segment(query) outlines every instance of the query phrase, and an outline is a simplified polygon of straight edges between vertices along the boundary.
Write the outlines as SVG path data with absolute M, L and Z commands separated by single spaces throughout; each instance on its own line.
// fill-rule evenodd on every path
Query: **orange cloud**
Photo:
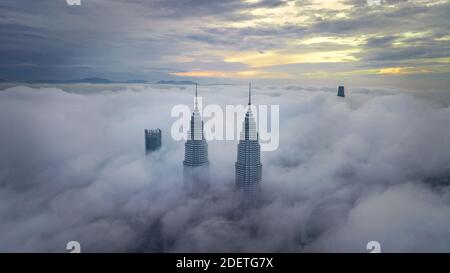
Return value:
M 349 62 L 353 62 L 358 60 L 353 54 L 359 52 L 359 49 L 349 49 L 351 50 L 329 51 L 313 52 L 301 54 L 277 51 L 270 51 L 263 53 L 241 53 L 224 59 L 225 62 L 234 62 L 243 63 L 251 67 L 263 67 L 301 63 L 328 63 Z
M 405 74 L 407 72 L 404 68 L 398 67 L 390 67 L 388 68 L 383 68 L 379 69 L 378 73 L 381 74 Z

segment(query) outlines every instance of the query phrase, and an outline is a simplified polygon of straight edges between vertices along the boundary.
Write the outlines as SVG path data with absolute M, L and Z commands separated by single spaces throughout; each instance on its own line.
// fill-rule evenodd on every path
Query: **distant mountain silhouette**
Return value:
M 144 84 L 149 82 L 145 80 L 144 80 L 128 80 L 124 82 L 127 83 L 135 83 Z
M 115 82 L 107 79 L 106 79 L 95 77 L 89 77 L 91 78 L 87 78 L 71 80 L 67 81 L 69 83 L 85 83 L 102 84 L 108 84 L 113 83 Z
M 64 80 L 35 80 L 27 81 L 27 83 L 32 84 L 74 84 L 78 83 L 101 84 L 114 84 L 114 83 L 118 84 L 122 83 L 137 84 L 145 84 L 151 82 L 144 80 L 134 80 L 118 81 L 114 81 L 107 79 L 96 77 L 89 77 L 87 78 L 78 79 Z M 195 85 L 195 82 L 186 80 L 182 81 L 168 80 L 163 80 L 156 82 L 156 84 L 179 85 Z M 8 81 L 3 81 L 6 82 Z
M 113 81 L 106 79 L 99 78 L 95 77 L 92 77 L 88 78 L 79 79 L 65 80 L 35 80 L 29 81 L 26 83 L 36 84 L 34 83 L 41 84 L 61 84 L 80 83 L 84 83 L 103 84 L 114 83 Z
M 160 80 L 162 81 L 158 81 L 157 84 L 161 84 L 178 85 L 195 85 L 196 83 L 192 81 L 181 81 L 165 80 Z
M 30 80 L 32 81 L 27 81 L 27 83 L 33 84 L 37 83 L 38 84 L 52 84 L 61 83 L 65 83 L 65 81 L 51 80 Z
M 9 81 L 2 79 L 1 80 L 0 78 L 0 83 L 4 83 Z
M 143 84 L 148 83 L 148 81 L 142 80 L 136 80 L 118 81 L 114 81 L 107 79 L 96 77 L 90 77 L 86 78 L 79 79 L 63 80 L 35 80 L 29 81 L 26 83 L 35 84 L 71 84 L 80 83 L 101 84 L 105 84 L 124 83 L 139 83 Z

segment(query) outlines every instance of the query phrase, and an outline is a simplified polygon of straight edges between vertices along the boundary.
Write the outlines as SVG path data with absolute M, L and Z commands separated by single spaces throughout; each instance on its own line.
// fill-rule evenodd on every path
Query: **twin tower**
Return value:
M 257 202 L 262 175 L 262 165 L 260 159 L 260 152 L 259 135 L 256 127 L 256 123 L 251 110 L 251 84 L 249 88 L 248 108 L 245 116 L 238 146 L 237 157 L 235 164 L 235 183 L 236 189 L 239 193 L 241 200 L 244 204 L 252 204 Z M 194 110 L 191 116 L 190 124 L 190 128 L 185 146 L 185 158 L 183 162 L 183 173 L 185 186 L 190 193 L 194 195 L 201 195 L 208 188 L 210 179 L 208 153 L 208 145 L 204 136 L 204 124 L 198 108 L 197 95 L 197 86 L 196 84 Z

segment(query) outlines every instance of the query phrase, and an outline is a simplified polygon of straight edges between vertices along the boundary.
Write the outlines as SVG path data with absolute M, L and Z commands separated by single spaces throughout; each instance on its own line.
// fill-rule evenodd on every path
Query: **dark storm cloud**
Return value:
M 224 18 L 231 19 L 245 19 L 252 18 L 248 15 L 244 15 L 240 12 L 254 8 L 272 8 L 282 6 L 286 4 L 286 1 L 280 0 L 264 0 L 252 3 L 239 0 L 222 1 L 218 0 L 164 0 L 150 1 L 134 0 L 129 2 L 140 6 L 156 16 L 173 17 L 195 17 L 218 16 L 220 20 Z
M 306 27 L 289 25 L 282 26 L 268 25 L 260 25 L 260 26 L 237 28 L 224 27 L 208 28 L 208 27 L 197 29 L 196 34 L 188 35 L 187 38 L 214 46 L 218 48 L 226 50 L 243 51 L 248 50 L 259 51 L 281 49 L 286 47 L 285 41 L 289 39 L 299 39 L 305 37 L 310 34 Z
M 259 28 L 246 28 L 237 30 L 235 29 L 208 29 L 200 30 L 199 34 L 193 34 L 186 37 L 190 39 L 218 47 L 218 48 L 238 50 L 267 50 L 277 48 L 282 48 L 284 44 L 280 44 L 278 40 L 273 38 L 276 34 L 286 34 L 289 32 L 282 28 Z M 299 32 L 299 30 L 291 31 L 292 36 Z
M 369 33 L 375 35 L 366 41 L 361 51 L 355 55 L 360 59 L 358 67 L 399 67 L 406 66 L 415 67 L 439 65 L 432 59 L 448 57 L 450 49 L 446 41 L 438 41 L 439 37 L 448 37 L 448 23 L 443 20 L 442 13 L 448 11 L 450 3 L 442 3 L 438 5 L 425 6 L 405 1 L 392 1 L 386 4 L 394 4 L 396 8 L 383 12 L 374 12 L 360 4 L 351 12 L 352 16 L 348 18 L 323 21 L 317 22 L 314 26 L 316 32 L 326 33 L 330 35 L 338 35 L 351 36 L 355 33 Z M 403 37 L 403 33 L 409 33 L 412 37 Z M 372 9 L 382 9 L 384 5 Z
M 394 40 L 395 41 L 398 37 L 396 36 L 384 36 L 386 37 L 375 38 L 369 39 L 366 44 L 367 47 L 372 48 L 374 47 L 377 48 L 388 46 L 390 46 Z
M 370 67 L 408 66 L 420 66 L 435 65 L 438 63 L 434 63 L 434 59 L 439 58 L 444 58 L 448 57 L 448 52 L 450 51 L 450 47 L 446 41 L 433 41 L 434 39 L 438 39 L 441 35 L 430 32 L 421 37 L 411 38 L 407 38 L 396 36 L 389 36 L 369 39 L 364 46 L 365 49 L 363 53 L 356 54 L 364 62 L 363 66 Z M 396 46 L 395 43 L 401 43 L 402 46 Z
M 365 7 L 355 9 L 351 11 L 351 15 L 349 18 L 341 19 L 335 19 L 319 21 L 313 26 L 314 32 L 333 34 L 347 34 L 351 32 L 364 33 L 375 33 L 379 32 L 382 33 L 390 28 L 399 29 L 404 28 L 404 25 L 412 22 L 415 26 L 417 16 L 425 14 L 430 10 L 425 7 L 419 6 L 406 6 L 403 8 L 399 8 L 392 11 L 383 12 L 383 13 L 368 12 Z
M 233 2 L 213 1 L 160 1 L 136 1 L 132 2 L 108 1 L 87 2 L 76 8 L 69 7 L 63 2 L 46 1 L 41 3 L 34 2 L 29 5 L 11 1 L 4 4 L 2 13 L 11 15 L 11 19 L 1 23 L 0 35 L 3 41 L 0 50 L 3 62 L 0 72 L 5 78 L 24 80 L 33 79 L 70 78 L 95 75 L 115 77 L 117 73 L 130 77 L 152 77 L 156 79 L 167 77 L 167 73 L 155 73 L 151 75 L 142 72 L 146 70 L 158 71 L 161 67 L 175 65 L 171 62 L 162 60 L 167 56 L 175 56 L 183 52 L 189 54 L 190 45 L 183 41 L 183 36 L 166 29 L 172 27 L 163 21 L 175 17 L 180 19 L 180 12 L 189 17 L 197 16 L 201 13 L 214 16 L 223 13 L 227 17 L 245 5 L 240 1 Z M 209 42 L 213 43 L 217 37 L 210 37 L 187 30 L 189 40 L 204 40 L 209 37 Z M 92 67 L 93 71 L 85 71 L 77 69 L 80 65 Z M 26 70 L 17 66 L 24 63 L 34 65 Z M 257 5 L 277 5 L 275 1 L 268 1 Z M 168 17 L 161 16 L 161 9 L 171 13 Z M 151 24 L 159 24 L 165 27 L 156 29 Z M 171 67 L 171 72 L 181 68 Z M 173 26 L 179 29 L 179 23 Z
M 440 48 L 433 48 L 421 46 L 416 46 L 418 47 L 413 47 L 388 50 L 373 51 L 369 52 L 364 58 L 370 61 L 395 61 L 410 60 L 414 60 L 418 58 L 431 58 L 446 57 L 448 53 L 448 49 Z
M 335 96 L 334 88 L 280 87 L 255 86 L 254 104 L 281 104 L 280 147 L 276 152 L 263 152 L 263 205 L 247 215 L 237 215 L 232 196 L 236 142 L 209 141 L 209 155 L 211 163 L 211 187 L 207 194 L 196 198 L 188 197 L 183 190 L 181 162 L 183 157 L 183 143 L 170 139 L 170 128 L 174 119 L 169 116 L 174 104 L 192 104 L 192 88 L 170 86 L 110 85 L 72 85 L 69 93 L 54 87 L 37 88 L 17 87 L 0 91 L 0 125 L 6 129 L 0 136 L 0 219 L 0 251 L 49 251 L 64 252 L 66 242 L 73 240 L 81 241 L 83 251 L 337 251 L 353 251 L 364 252 L 367 241 L 379 240 L 384 251 L 449 251 L 449 223 L 445 216 L 450 204 L 448 185 L 437 183 L 450 174 L 449 126 L 450 114 L 448 106 L 411 94 L 399 94 L 393 90 L 348 89 L 348 98 L 341 100 Z M 200 91 L 205 103 L 233 104 L 246 102 L 245 86 L 202 86 Z M 148 157 L 144 157 L 143 128 L 161 127 L 163 131 L 163 149 Z

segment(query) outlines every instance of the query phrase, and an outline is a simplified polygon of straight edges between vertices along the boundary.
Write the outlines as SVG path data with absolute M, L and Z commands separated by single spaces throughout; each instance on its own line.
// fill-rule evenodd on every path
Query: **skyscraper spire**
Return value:
M 248 105 L 251 105 L 251 83 L 249 83 L 249 100 Z
M 198 104 L 197 89 L 197 83 L 195 83 L 195 106 L 196 110 L 198 108 Z
M 240 192 L 243 204 L 248 205 L 256 204 L 258 200 L 258 194 L 262 177 L 262 165 L 260 159 L 260 146 L 256 123 L 251 110 L 251 84 L 249 84 L 249 100 L 248 104 L 249 106 L 243 122 L 240 140 L 238 145 L 237 160 L 235 164 L 235 182 L 237 190 Z
M 198 100 L 197 83 L 195 89 L 195 107 L 192 113 L 190 123 L 190 129 L 188 132 L 187 140 L 185 144 L 185 157 L 183 163 L 184 184 L 189 193 L 195 195 L 201 193 L 208 188 L 209 174 L 208 145 L 203 133 L 203 121 L 198 106 Z

